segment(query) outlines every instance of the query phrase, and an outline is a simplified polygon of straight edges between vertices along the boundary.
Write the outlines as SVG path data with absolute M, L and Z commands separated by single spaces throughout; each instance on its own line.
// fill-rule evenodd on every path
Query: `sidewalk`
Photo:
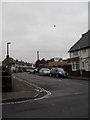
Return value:
M 24 81 L 25 80 L 19 80 L 15 78 L 12 78 L 12 92 L 3 92 L 2 95 L 2 103 L 9 102 L 13 102 L 25 100 L 29 99 L 33 99 L 37 97 L 39 94 L 39 90 L 37 90 L 37 88 L 31 85 L 26 84 Z

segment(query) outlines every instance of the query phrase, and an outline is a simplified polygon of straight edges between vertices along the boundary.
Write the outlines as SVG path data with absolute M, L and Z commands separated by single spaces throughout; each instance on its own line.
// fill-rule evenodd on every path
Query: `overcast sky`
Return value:
M 10 49 L 10 56 L 16 59 L 21 60 L 28 62 L 35 62 L 37 58 L 36 54 L 38 50 L 40 54 L 40 59 L 45 58 L 46 60 L 55 57 L 60 57 L 64 59 L 65 59 L 69 57 L 68 52 L 71 46 L 81 38 L 81 34 L 87 32 L 88 28 L 88 2 L 55 2 L 57 3 L 49 2 L 41 2 L 32 2 L 34 3 L 28 2 L 10 2 L 4 3 L 3 1 L 2 8 L 2 58 L 3 60 L 6 56 L 6 44 L 8 41 L 11 42 Z M 53 26 L 56 25 L 55 27 Z

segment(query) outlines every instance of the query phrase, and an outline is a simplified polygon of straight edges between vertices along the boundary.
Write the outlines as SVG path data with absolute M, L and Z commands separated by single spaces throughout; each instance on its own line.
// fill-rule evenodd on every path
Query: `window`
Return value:
M 73 54 L 73 56 L 77 56 L 78 55 L 78 51 L 74 51 Z
M 86 49 L 83 49 L 82 52 L 83 54 L 86 53 Z
M 84 62 L 82 62 L 82 66 L 84 69 Z
M 80 70 L 79 69 L 79 61 L 75 61 L 77 62 L 72 62 L 72 71 Z
M 76 70 L 79 70 L 79 61 L 77 61 L 76 64 Z
M 75 71 L 75 62 L 72 62 L 72 71 Z
M 73 61 L 72 68 L 75 69 L 75 65 Z

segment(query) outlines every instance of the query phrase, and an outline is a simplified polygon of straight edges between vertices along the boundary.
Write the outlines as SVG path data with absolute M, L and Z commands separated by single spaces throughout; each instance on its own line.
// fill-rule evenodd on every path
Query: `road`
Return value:
M 47 77 L 36 75 L 31 74 L 27 73 L 15 73 L 17 74 L 13 74 L 16 76 L 31 83 L 35 84 L 51 92 L 51 95 L 50 95 L 45 98 L 37 100 L 27 101 L 29 102 L 24 102 L 16 104 L 7 104 L 2 106 L 2 112 L 3 118 L 88 118 L 88 81 L 84 80 L 80 80 L 61 78 Z

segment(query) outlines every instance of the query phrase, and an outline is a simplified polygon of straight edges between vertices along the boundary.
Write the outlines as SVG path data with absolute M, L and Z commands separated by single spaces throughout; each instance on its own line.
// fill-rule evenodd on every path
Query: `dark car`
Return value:
M 55 67 L 51 69 L 50 72 L 50 76 L 61 77 L 68 77 L 68 73 L 66 71 L 65 72 L 63 68 Z

